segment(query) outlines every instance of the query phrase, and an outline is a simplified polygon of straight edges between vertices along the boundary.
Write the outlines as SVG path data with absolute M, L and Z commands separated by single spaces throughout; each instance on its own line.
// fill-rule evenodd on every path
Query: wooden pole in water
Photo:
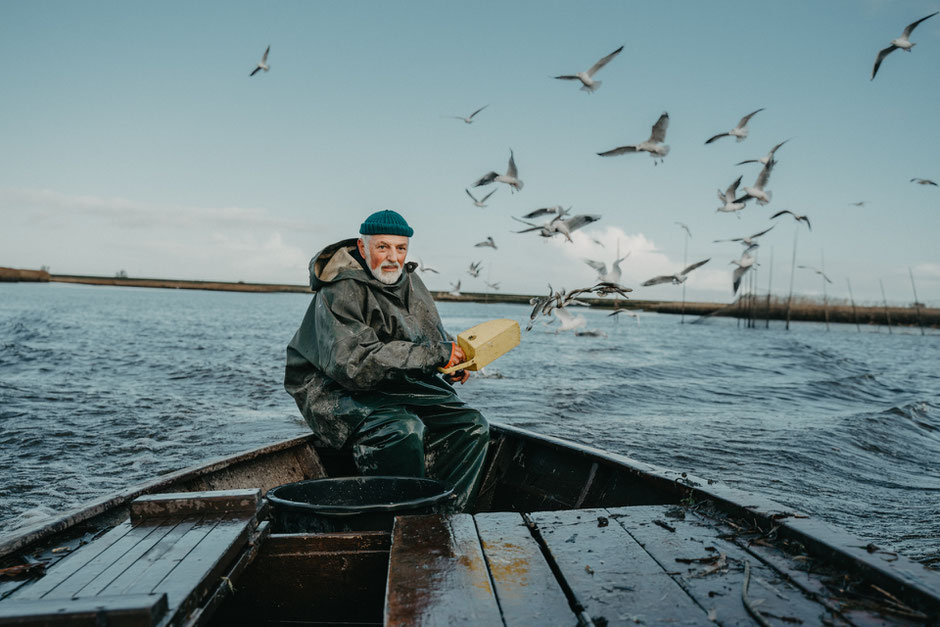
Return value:
M 686 291 L 686 283 L 682 282 L 682 298 L 680 314 L 680 324 L 684 324 L 684 314 Z M 684 244 L 683 268 L 687 267 L 687 246 L 690 233 L 687 229 L 685 229 Z M 618 250 L 618 257 L 619 255 L 619 248 Z
M 914 304 L 917 315 L 919 325 L 921 330 L 921 334 L 924 335 L 925 334 L 921 314 L 920 307 L 920 303 L 917 296 L 915 283 L 911 268 L 909 267 L 909 274 L 911 282 L 914 295 Z
M 883 285 L 883 281 L 879 278 L 879 282 L 883 299 L 884 308 L 886 316 L 887 325 L 889 334 L 892 334 L 890 315 L 886 299 Z
M 793 291 L 793 287 L 795 271 L 795 261 L 797 248 L 799 228 L 798 222 L 795 226 L 793 249 L 791 264 L 791 275 L 789 293 L 787 301 L 786 318 L 786 330 L 789 330 L 791 317 L 791 308 Z
M 848 289 L 850 296 L 850 300 L 853 312 L 853 317 L 858 331 L 861 332 L 860 326 L 858 320 L 856 307 L 851 287 L 850 281 L 847 277 L 847 283 Z
M 770 312 L 771 290 L 773 270 L 773 246 L 771 250 L 770 266 L 769 269 L 767 294 L 766 305 L 766 315 L 765 328 L 769 329 Z
M 825 270 L 824 257 L 823 251 L 821 249 L 821 259 L 822 281 L 824 296 L 824 313 L 826 325 L 827 333 L 830 329 L 830 324 L 828 308 L 827 289 L 826 285 L 827 281 L 825 274 Z

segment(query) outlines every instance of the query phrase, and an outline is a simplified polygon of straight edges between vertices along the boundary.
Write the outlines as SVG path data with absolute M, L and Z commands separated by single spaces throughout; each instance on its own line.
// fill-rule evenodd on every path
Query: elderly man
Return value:
M 326 247 L 310 261 L 310 281 L 314 296 L 301 325 L 288 346 L 285 385 L 323 446 L 350 451 L 360 474 L 426 477 L 439 479 L 455 487 L 457 510 L 467 509 L 474 499 L 488 445 L 488 424 L 484 417 L 459 399 L 450 383 L 465 383 L 470 372 L 459 371 L 443 380 L 437 369 L 462 363 L 465 354 L 445 331 L 430 294 L 414 270 L 417 264 L 405 262 L 413 230 L 401 215 L 393 211 L 381 211 L 370 215 L 360 227 L 361 238 L 344 240 Z

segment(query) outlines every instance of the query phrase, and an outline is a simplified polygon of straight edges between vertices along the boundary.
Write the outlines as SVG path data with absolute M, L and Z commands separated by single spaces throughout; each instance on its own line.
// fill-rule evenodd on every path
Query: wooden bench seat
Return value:
M 88 624 L 88 613 L 110 615 L 108 624 L 147 625 L 190 624 L 207 617 L 205 609 L 217 603 L 216 597 L 230 587 L 232 578 L 242 571 L 254 554 L 260 538 L 267 532 L 267 523 L 258 524 L 257 516 L 261 503 L 260 490 L 233 490 L 229 491 L 152 495 L 141 497 L 131 505 L 131 518 L 57 563 L 39 580 L 21 588 L 0 604 L 0 624 L 33 625 L 48 624 L 54 614 L 56 624 Z

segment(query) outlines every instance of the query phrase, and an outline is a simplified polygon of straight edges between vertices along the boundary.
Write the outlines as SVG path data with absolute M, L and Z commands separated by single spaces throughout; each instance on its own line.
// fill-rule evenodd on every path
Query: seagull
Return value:
M 739 162 L 734 165 L 741 165 L 749 163 L 759 163 L 766 166 L 770 162 L 774 161 L 774 155 L 777 150 L 783 145 L 789 141 L 789 139 L 779 143 L 772 148 L 767 155 L 758 159 L 754 159 L 746 160 Z
M 487 281 L 483 282 L 491 289 L 495 290 L 499 290 L 499 287 L 500 283 L 498 282 L 491 283 Z
M 831 279 L 821 270 L 809 265 L 799 265 L 796 267 L 803 269 L 809 269 L 818 274 L 828 283 L 833 283 Z
M 474 120 L 473 121 L 474 116 L 475 116 L 490 105 L 486 105 L 471 113 L 468 117 L 458 116 L 447 116 L 454 119 L 458 119 L 463 121 L 467 124 L 472 124 Z
M 456 284 L 451 283 L 452 290 L 448 293 L 451 295 L 457 297 L 461 296 L 460 288 L 461 286 L 461 282 L 459 279 Z
M 568 219 L 564 220 L 559 216 L 547 223 L 540 225 L 536 225 L 514 217 L 518 221 L 531 227 L 515 233 L 524 233 L 534 231 L 539 231 L 539 235 L 543 237 L 551 237 L 559 233 L 565 236 L 566 240 L 572 243 L 571 233 L 591 223 L 600 220 L 601 216 L 594 214 L 578 214 Z
M 774 225 L 765 230 L 746 237 L 742 237 L 727 239 L 714 240 L 714 243 L 734 241 L 741 243 L 748 247 L 755 246 L 757 245 L 755 241 L 757 238 L 765 234 L 774 228 Z
M 254 75 L 261 70 L 268 72 L 270 67 L 267 64 L 267 60 L 270 49 L 270 46 L 268 46 L 265 51 L 260 62 L 258 63 L 256 68 L 250 73 L 250 77 Z
M 478 247 L 490 247 L 496 250 L 497 248 L 493 239 L 491 236 L 488 236 L 485 241 L 477 243 L 473 246 Z
M 769 180 L 770 174 L 776 162 L 772 161 L 764 165 L 753 186 L 750 187 L 746 186 L 742 188 L 746 195 L 736 200 L 743 202 L 751 198 L 756 199 L 759 205 L 766 205 L 771 201 L 772 193 L 764 190 Z
M 611 270 L 608 273 L 607 268 L 605 263 L 590 259 L 584 259 L 583 261 L 598 273 L 598 280 L 602 282 L 619 283 L 622 273 L 620 263 L 630 255 L 630 251 L 626 254 L 613 262 Z
M 938 186 L 938 184 L 932 180 L 928 179 L 920 178 L 912 178 L 909 182 L 914 182 L 921 185 L 927 185 Z
M 694 263 L 688 266 L 678 274 L 668 275 L 661 275 L 650 279 L 641 284 L 643 286 L 651 286 L 664 283 L 670 283 L 677 285 L 684 283 L 687 279 L 690 272 L 703 265 L 708 262 L 710 258 Z
M 623 146 L 596 154 L 603 157 L 620 155 L 628 153 L 648 152 L 653 159 L 659 161 L 654 161 L 654 165 L 662 161 L 669 151 L 669 146 L 664 144 L 667 129 L 669 121 L 669 115 L 665 111 L 658 119 L 652 128 L 651 136 L 645 141 L 635 145 L 629 145 Z
M 436 274 L 440 273 L 435 269 L 431 267 L 424 265 L 420 258 L 419 259 L 419 271 L 422 272 L 432 272 Z
M 514 155 L 512 149 L 506 174 L 500 176 L 497 172 L 493 171 L 486 174 L 473 184 L 473 188 L 489 184 L 495 181 L 505 183 L 511 186 L 514 191 L 521 191 L 524 182 L 519 179 L 516 165 L 514 161 Z
M 915 28 L 922 22 L 940 13 L 940 10 L 920 19 L 908 25 L 904 30 L 900 37 L 891 41 L 891 45 L 878 53 L 872 72 L 871 79 L 873 80 L 881 64 L 886 56 L 897 49 L 902 49 L 910 52 L 915 44 L 909 41 L 909 38 Z
M 561 322 L 561 326 L 555 331 L 556 334 L 567 330 L 571 330 L 583 327 L 586 325 L 586 319 L 581 315 L 573 315 L 564 307 L 558 307 L 554 309 L 554 313 Z
M 564 80 L 579 80 L 582 84 L 581 90 L 589 93 L 593 93 L 601 86 L 602 82 L 593 80 L 593 75 L 607 64 L 623 50 L 623 45 L 618 49 L 601 59 L 585 72 L 579 72 L 573 75 L 561 75 L 553 78 Z
M 471 263 L 468 269 L 468 273 L 470 276 L 475 278 L 479 276 L 480 268 L 481 270 L 482 261 L 478 261 L 480 262 Z
M 735 198 L 737 190 L 743 176 L 739 176 L 727 189 L 725 192 L 718 190 L 718 197 L 724 204 L 715 211 L 720 212 L 733 212 L 743 210 L 746 206 L 745 200 L 746 196 L 739 198 Z
M 866 203 L 866 201 L 858 201 L 860 202 L 856 202 L 850 203 L 850 205 L 858 207 L 864 207 Z
M 523 219 L 533 219 L 545 215 L 555 214 L 559 216 L 565 215 L 571 209 L 565 210 L 562 207 L 557 205 L 553 207 L 539 208 L 522 216 Z
M 733 273 L 733 293 L 736 294 L 740 285 L 743 275 L 755 265 L 756 259 L 746 253 L 741 256 L 740 260 L 734 260 L 729 262 L 738 266 Z
M 683 229 L 685 230 L 689 238 L 693 237 L 692 236 L 691 232 L 688 226 L 684 223 L 676 221 L 677 222 L 673 222 L 678 225 Z
M 495 189 L 481 199 L 479 200 L 467 189 L 465 189 L 466 194 L 473 200 L 473 204 L 477 207 L 484 208 L 488 205 L 485 204 L 488 198 L 494 194 L 497 190 Z
M 711 143 L 722 137 L 728 136 L 732 136 L 736 137 L 738 142 L 742 141 L 747 137 L 748 133 L 747 125 L 751 117 L 764 110 L 763 107 L 746 115 L 741 119 L 735 128 L 728 132 L 718 134 L 713 136 L 706 141 L 705 144 Z
M 805 222 L 809 230 L 811 230 L 811 226 L 809 218 L 805 215 L 799 215 L 791 211 L 787 210 L 783 210 L 778 212 L 771 216 L 771 220 L 785 214 L 790 214 L 796 220 Z
M 640 322 L 639 310 L 633 311 L 626 309 L 615 309 L 612 313 L 608 314 L 608 317 L 613 317 L 622 314 L 635 318 L 638 326 L 639 326 Z

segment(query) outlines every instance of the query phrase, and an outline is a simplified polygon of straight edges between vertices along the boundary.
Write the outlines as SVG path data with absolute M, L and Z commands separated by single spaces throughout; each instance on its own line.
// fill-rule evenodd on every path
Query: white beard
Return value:
M 371 272 L 376 279 L 385 284 L 390 285 L 396 283 L 400 278 L 402 271 L 402 266 L 397 262 L 385 262 L 376 268 L 372 268 L 371 260 L 368 248 L 365 249 L 366 254 L 365 257 Z M 382 269 L 383 266 L 393 266 L 397 269 L 393 272 L 384 272 Z

